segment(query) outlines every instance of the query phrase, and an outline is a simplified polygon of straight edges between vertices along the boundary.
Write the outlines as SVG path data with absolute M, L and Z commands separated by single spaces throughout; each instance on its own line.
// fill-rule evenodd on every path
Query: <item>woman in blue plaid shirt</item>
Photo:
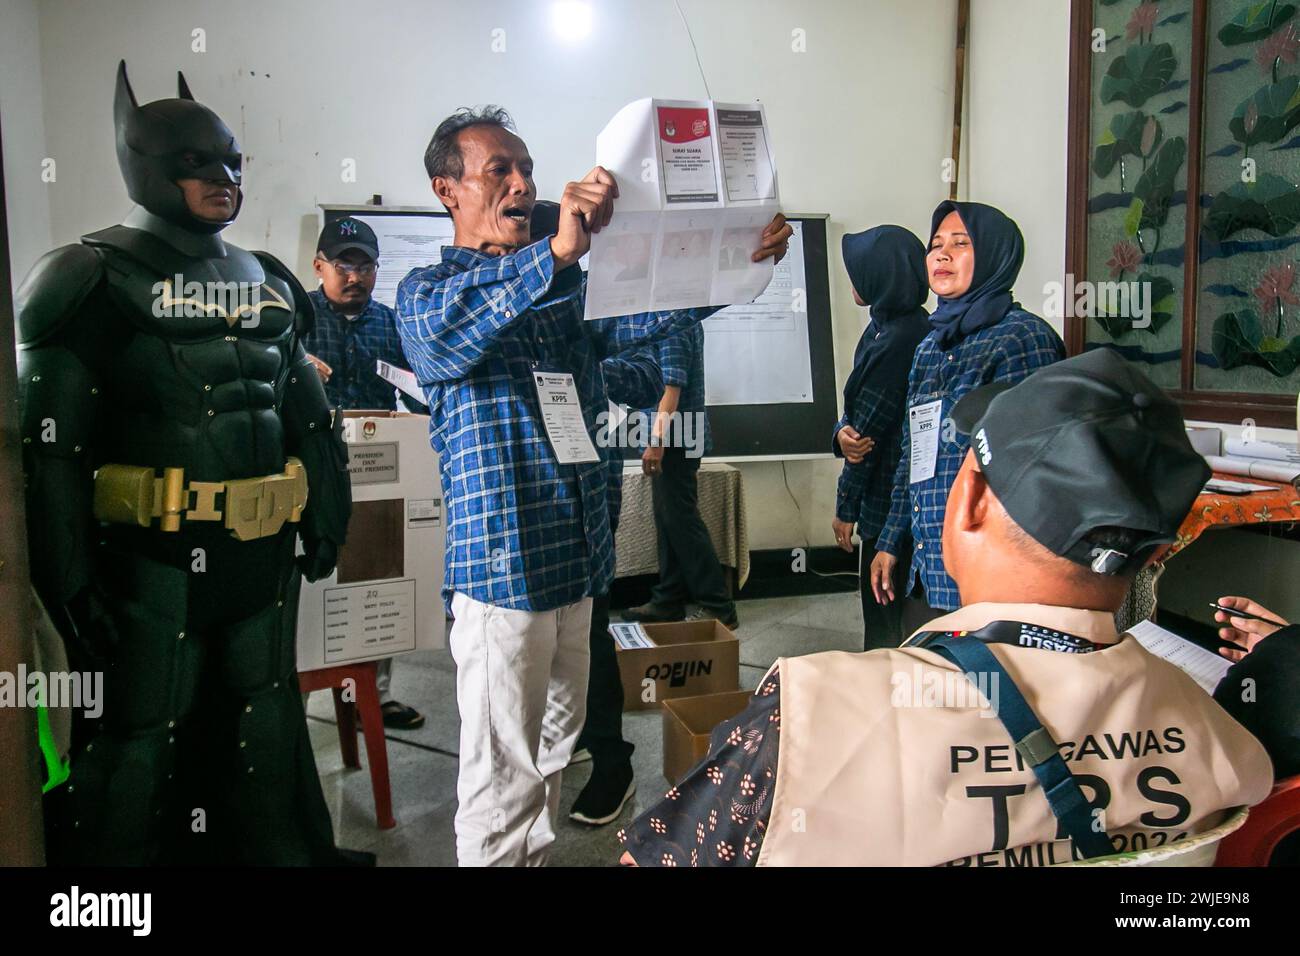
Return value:
M 832 452 L 845 460 L 837 487 L 835 514 L 832 525 L 839 547 L 851 553 L 854 527 L 862 540 L 860 586 L 864 623 L 864 650 L 901 643 L 899 603 L 877 604 L 870 586 L 870 563 L 877 550 L 876 540 L 888 517 L 907 397 L 908 376 L 916 348 L 931 330 L 924 306 L 928 293 L 924 244 L 912 232 L 900 226 L 886 225 L 842 237 L 842 254 L 857 304 L 871 307 L 871 319 L 856 347 L 853 367 L 844 390 L 844 413 L 834 429 Z
M 956 583 L 947 575 L 942 558 L 942 527 L 948 492 L 969 447 L 969 437 L 958 433 L 948 417 L 953 404 L 972 389 L 993 381 L 1016 383 L 1036 370 L 1065 358 L 1065 347 L 1058 334 L 1041 318 L 1021 308 L 1010 291 L 1023 263 L 1024 241 L 1017 224 L 998 209 L 979 203 L 944 201 L 933 214 L 927 265 L 929 284 L 940 303 L 930 319 L 933 330 L 917 349 L 908 379 L 908 425 L 901 429 L 901 447 L 888 518 L 879 536 L 869 578 L 876 602 L 887 605 L 904 596 L 924 599 L 906 602 L 902 610 L 903 633 L 909 633 L 939 614 L 962 606 Z M 909 531 L 913 544 L 911 563 L 901 591 L 894 582 L 895 567 L 904 556 Z M 913 456 L 913 435 L 923 436 Z M 923 437 L 937 430 L 937 440 Z

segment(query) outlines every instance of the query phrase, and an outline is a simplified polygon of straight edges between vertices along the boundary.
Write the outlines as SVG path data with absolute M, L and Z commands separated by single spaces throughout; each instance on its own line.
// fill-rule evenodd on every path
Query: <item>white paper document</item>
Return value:
M 727 199 L 731 201 L 750 200 L 775 200 L 775 170 L 767 140 L 767 134 L 762 111 L 755 108 L 719 108 L 717 112 L 720 154 L 722 159 Z
M 449 217 L 419 213 L 399 213 L 380 215 L 349 213 L 350 218 L 362 221 L 374 231 L 378 241 L 379 257 L 373 298 L 391 308 L 395 307 L 396 290 L 400 282 L 411 270 L 440 263 L 442 246 L 451 245 L 454 229 Z
M 706 401 L 707 405 L 729 405 L 813 403 L 802 222 L 793 222 L 787 254 L 775 268 L 770 285 L 754 302 L 726 307 L 704 321 Z
M 609 631 L 618 647 L 625 650 L 646 648 L 651 648 L 655 646 L 650 640 L 643 627 L 640 623 L 610 623 Z
M 376 360 L 376 373 L 379 377 L 393 385 L 405 394 L 422 404 L 425 402 L 425 397 L 416 377 L 412 372 L 399 368 L 381 360 Z
M 560 465 L 599 461 L 600 457 L 592 441 L 584 419 L 572 374 L 535 371 L 534 376 L 545 427 L 553 450 Z
M 1300 464 L 1300 454 L 1295 443 L 1288 443 L 1268 441 L 1249 441 L 1228 438 L 1224 443 L 1225 456 L 1258 459 L 1296 464 Z
M 774 273 L 771 259 L 756 264 L 749 258 L 759 247 L 762 231 L 779 209 L 777 177 L 761 105 L 641 99 L 621 109 L 597 137 L 597 163 L 614 174 L 619 190 L 611 223 L 592 236 L 584 318 L 593 319 L 643 312 L 753 302 L 768 286 Z
M 1149 652 L 1177 666 L 1190 676 L 1211 695 L 1230 667 L 1231 662 L 1149 621 L 1142 621 L 1130 628 L 1128 632 Z
M 355 659 L 361 656 L 375 656 L 413 650 L 416 645 L 416 605 L 415 582 L 411 580 L 395 580 L 327 588 L 324 592 L 324 627 L 325 661 L 326 665 Z
M 913 406 L 909 410 L 910 460 L 909 464 L 910 484 L 932 479 L 936 471 L 938 447 L 943 403 L 941 398 L 931 402 Z

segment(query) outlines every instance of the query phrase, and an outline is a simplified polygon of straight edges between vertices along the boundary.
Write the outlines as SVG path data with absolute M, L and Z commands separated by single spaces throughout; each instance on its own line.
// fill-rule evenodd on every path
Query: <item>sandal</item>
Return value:
M 413 708 L 396 701 L 387 701 L 381 705 L 384 726 L 390 729 L 409 730 L 421 727 L 425 722 L 425 717 Z

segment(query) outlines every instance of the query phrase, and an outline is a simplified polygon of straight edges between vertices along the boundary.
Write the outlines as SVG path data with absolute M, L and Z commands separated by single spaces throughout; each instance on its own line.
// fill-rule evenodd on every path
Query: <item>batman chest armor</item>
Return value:
M 176 256 L 169 261 L 145 261 L 111 250 L 105 260 L 108 277 L 107 295 L 114 312 L 123 318 L 124 337 L 105 371 L 106 398 L 117 408 L 110 459 L 154 468 L 183 467 L 189 476 L 211 482 L 275 473 L 284 467 L 285 454 L 280 409 L 294 342 L 295 295 L 287 283 L 265 271 L 257 257 L 229 245 L 224 258 L 199 259 Z

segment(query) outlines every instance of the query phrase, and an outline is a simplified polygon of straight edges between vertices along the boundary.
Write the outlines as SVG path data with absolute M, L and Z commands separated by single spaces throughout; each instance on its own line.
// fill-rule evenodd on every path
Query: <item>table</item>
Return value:
M 1255 524 L 1300 522 L 1300 493 L 1290 484 L 1216 473 L 1216 478 L 1269 486 L 1270 490 L 1257 492 L 1242 496 L 1203 493 L 1197 497 L 1192 509 L 1180 527 L 1176 541 L 1164 558 L 1138 575 L 1116 617 L 1117 627 L 1122 631 L 1142 620 L 1153 619 L 1157 606 L 1157 583 L 1164 570 L 1166 562 L 1185 549 L 1207 531 L 1216 528 L 1239 527 Z
M 748 577 L 750 569 L 743 481 L 740 472 L 732 466 L 722 463 L 704 463 L 697 474 L 699 510 L 721 564 L 734 571 L 736 588 L 743 587 Z M 615 538 L 616 578 L 658 573 L 658 540 L 653 515 L 651 479 L 642 473 L 639 462 L 632 462 L 625 470 L 619 528 Z

